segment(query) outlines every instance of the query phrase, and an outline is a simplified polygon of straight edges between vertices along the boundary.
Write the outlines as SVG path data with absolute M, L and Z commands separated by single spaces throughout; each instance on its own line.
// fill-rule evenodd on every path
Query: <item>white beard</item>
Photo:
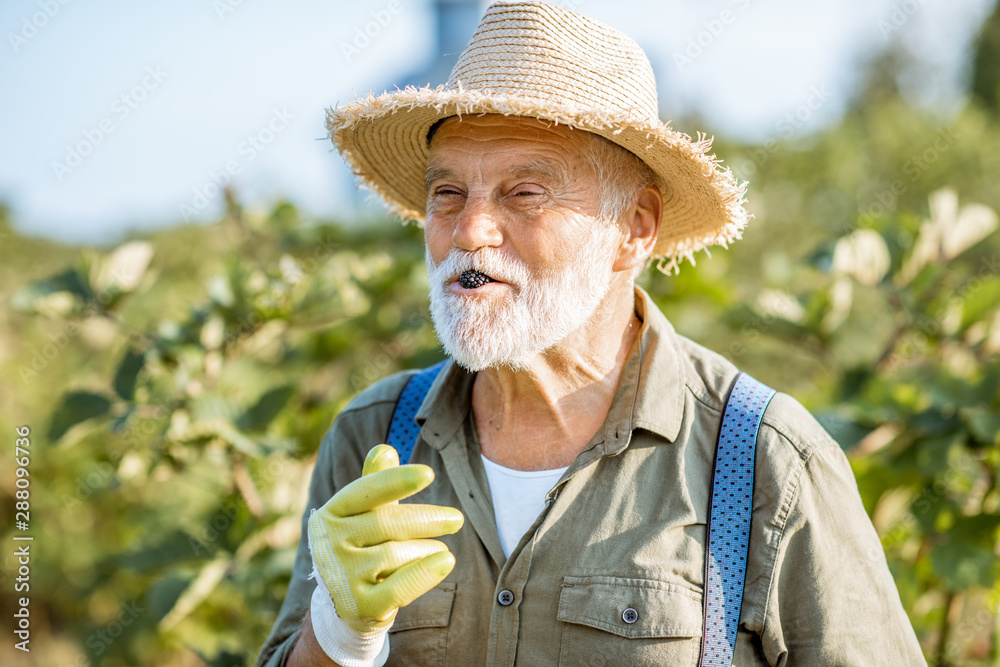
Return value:
M 431 313 L 437 335 L 448 355 L 472 372 L 504 365 L 515 371 L 526 370 L 532 358 L 559 343 L 591 318 L 609 290 L 613 276 L 612 251 L 620 237 L 616 225 L 597 219 L 593 231 L 570 260 L 561 267 L 544 275 L 533 276 L 521 262 L 515 261 L 493 248 L 485 248 L 473 253 L 455 249 L 438 265 L 426 254 L 430 283 Z M 470 269 L 477 270 L 497 280 L 508 283 L 512 289 L 505 295 L 464 296 L 451 292 L 451 284 L 463 272 Z

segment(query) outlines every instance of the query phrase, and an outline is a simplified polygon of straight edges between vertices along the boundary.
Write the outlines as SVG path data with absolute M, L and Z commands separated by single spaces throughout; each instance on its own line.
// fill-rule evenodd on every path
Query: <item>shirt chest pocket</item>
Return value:
M 684 587 L 654 580 L 599 576 L 578 577 L 566 576 L 563 581 L 558 610 L 558 619 L 562 624 L 559 665 L 628 665 L 632 667 L 675 665 L 680 667 L 695 665 L 700 647 L 703 613 L 700 593 Z
M 392 667 L 396 665 L 406 665 L 410 667 L 436 667 L 445 665 L 448 628 L 455 596 L 456 584 L 452 582 L 442 582 L 409 605 L 399 609 L 389 635 L 390 651 L 386 667 Z

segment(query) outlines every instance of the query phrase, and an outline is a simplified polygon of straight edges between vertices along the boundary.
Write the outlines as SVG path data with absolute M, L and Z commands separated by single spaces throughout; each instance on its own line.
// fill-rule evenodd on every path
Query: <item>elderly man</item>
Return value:
M 924 662 L 841 449 L 794 399 L 746 379 L 725 359 L 680 336 L 634 280 L 652 257 L 667 271 L 699 249 L 737 239 L 746 221 L 741 186 L 697 143 L 659 122 L 652 71 L 640 48 L 626 36 L 578 14 L 537 1 L 492 4 L 444 88 L 396 91 L 330 111 L 331 137 L 362 179 L 402 215 L 424 221 L 434 327 L 450 359 L 442 368 L 393 375 L 363 392 L 337 417 L 319 452 L 289 593 L 258 664 L 321 665 L 918 665 Z M 749 419 L 741 429 L 726 422 L 732 413 Z

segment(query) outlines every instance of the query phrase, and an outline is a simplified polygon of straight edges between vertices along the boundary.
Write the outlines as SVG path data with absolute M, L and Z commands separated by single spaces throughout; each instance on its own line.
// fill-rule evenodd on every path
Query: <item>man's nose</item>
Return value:
M 466 251 L 473 252 L 483 247 L 499 247 L 503 241 L 503 237 L 498 223 L 499 217 L 498 213 L 488 197 L 483 195 L 472 195 L 467 198 L 463 209 L 456 221 L 452 239 L 454 246 Z

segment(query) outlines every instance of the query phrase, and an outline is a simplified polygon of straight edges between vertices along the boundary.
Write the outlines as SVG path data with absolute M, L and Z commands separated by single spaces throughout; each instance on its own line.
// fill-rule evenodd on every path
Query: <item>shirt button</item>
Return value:
M 632 624 L 636 622 L 638 618 L 638 612 L 633 608 L 630 607 L 625 609 L 622 613 L 622 618 L 624 622 L 628 624 Z
M 509 590 L 505 589 L 500 592 L 498 596 L 498 602 L 504 606 L 508 606 L 512 604 L 514 600 L 514 594 Z

